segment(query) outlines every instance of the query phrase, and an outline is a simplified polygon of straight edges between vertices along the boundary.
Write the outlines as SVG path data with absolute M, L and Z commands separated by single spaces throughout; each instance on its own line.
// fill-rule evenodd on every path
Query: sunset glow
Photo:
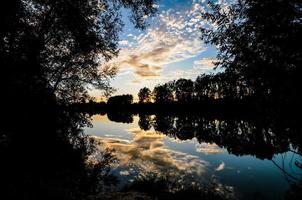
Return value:
M 158 5 L 159 14 L 149 20 L 149 25 L 146 30 L 136 30 L 129 21 L 126 13 L 123 19 L 125 24 L 124 29 L 120 36 L 120 43 L 119 41 L 120 51 L 119 56 L 109 63 L 116 65 L 119 69 L 116 77 L 112 82 L 113 87 L 117 88 L 117 92 L 113 95 L 122 94 L 133 94 L 135 99 L 140 88 L 145 86 L 152 88 L 156 85 L 162 83 L 180 78 L 186 78 L 194 80 L 199 74 L 213 72 L 216 51 L 214 47 L 204 44 L 200 37 L 201 34 L 199 28 L 204 25 L 204 21 L 202 20 L 200 15 L 207 6 L 204 0 L 169 0 L 165 1 L 161 0 Z M 101 94 L 99 91 L 93 90 L 92 95 L 98 98 Z

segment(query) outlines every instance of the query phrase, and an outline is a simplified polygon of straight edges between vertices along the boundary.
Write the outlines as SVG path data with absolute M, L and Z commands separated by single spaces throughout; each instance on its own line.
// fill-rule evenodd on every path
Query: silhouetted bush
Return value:
M 112 106 L 122 106 L 129 105 L 133 103 L 133 96 L 128 94 L 126 95 L 121 95 L 110 97 L 107 102 L 107 105 Z

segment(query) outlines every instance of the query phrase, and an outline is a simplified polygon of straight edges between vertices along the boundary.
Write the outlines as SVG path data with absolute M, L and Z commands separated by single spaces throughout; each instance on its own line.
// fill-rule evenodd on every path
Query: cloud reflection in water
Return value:
M 223 153 L 223 151 L 219 146 L 214 143 L 210 144 L 211 143 L 201 143 L 199 144 L 200 143 L 196 144 L 196 151 L 202 153 L 207 154 L 205 155 L 212 154 L 218 154 Z
M 144 131 L 137 128 L 129 129 L 129 132 L 133 133 L 134 137 L 132 141 L 118 140 L 120 139 L 103 137 L 97 138 L 101 141 L 100 149 L 106 148 L 113 149 L 118 160 L 119 160 L 118 167 L 124 169 L 128 168 L 129 172 L 134 171 L 138 171 L 142 175 L 150 173 L 155 173 L 159 175 L 168 175 L 185 179 L 188 177 L 192 177 L 199 178 L 204 175 L 209 165 L 206 161 L 202 160 L 198 157 L 181 152 L 169 149 L 165 146 L 164 141 L 165 135 L 152 131 Z M 123 173 L 123 175 L 127 175 L 130 173 Z

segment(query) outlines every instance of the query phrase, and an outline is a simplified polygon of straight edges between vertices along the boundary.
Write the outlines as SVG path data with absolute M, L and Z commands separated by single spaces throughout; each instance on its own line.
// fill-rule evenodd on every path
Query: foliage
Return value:
M 169 83 L 166 83 L 166 84 L 155 86 L 152 93 L 153 94 L 154 102 L 157 103 L 165 103 L 173 101 L 174 97 L 173 96 L 173 84 Z
M 192 101 L 193 97 L 193 92 L 194 88 L 193 85 L 193 81 L 188 79 L 178 79 L 175 83 L 174 88 L 175 86 L 175 99 L 176 97 L 177 101 L 184 102 L 189 101 L 187 102 Z
M 128 105 L 132 104 L 133 100 L 133 96 L 129 94 L 125 95 L 121 95 L 113 96 L 108 99 L 107 104 L 110 106 L 117 106 Z
M 209 7 L 202 15 L 203 19 L 208 23 L 201 29 L 203 40 L 217 47 L 218 51 L 218 61 L 215 66 L 224 68 L 229 75 L 231 74 L 236 81 L 248 86 L 258 96 L 262 99 L 268 98 L 278 100 L 294 100 L 297 96 L 299 89 L 298 85 L 300 85 L 302 48 L 301 44 L 302 24 L 302 2 L 299 0 L 282 0 L 278 1 L 272 0 L 265 1 L 249 0 L 238 0 L 230 2 L 227 6 L 209 1 Z
M 138 94 L 139 99 L 139 103 L 147 103 L 151 102 L 151 90 L 149 88 L 145 87 L 141 89 L 140 90 Z
M 0 140 L 0 154 L 1 158 L 0 183 L 2 187 L 0 199 L 85 199 L 105 190 L 109 186 L 114 185 L 117 181 L 109 174 L 110 166 L 116 161 L 110 151 L 101 152 L 96 150 L 97 144 L 93 138 L 87 136 L 83 133 L 82 128 L 91 125 L 85 114 L 74 112 L 68 112 L 57 106 L 49 107 L 37 105 L 38 107 L 34 110 L 29 107 L 18 115 L 19 120 L 17 126 L 15 119 L 17 113 L 10 113 L 1 121 Z M 22 164 L 22 170 L 19 169 Z
M 111 93 L 112 89 L 109 84 L 109 80 L 116 74 L 116 66 L 107 66 L 106 62 L 118 54 L 118 34 L 122 27 L 121 14 L 121 8 L 127 8 L 132 13 L 131 18 L 137 28 L 144 28 L 146 25 L 147 16 L 153 15 L 156 11 L 155 0 L 101 0 L 97 1 L 93 0 L 20 0 L 12 1 L 8 0 L 2 3 L 5 4 L 1 9 L 0 53 L 1 67 L 1 85 L 9 86 L 12 88 L 7 89 L 11 96 L 16 95 L 17 90 L 28 90 L 24 93 L 37 93 L 41 90 L 47 90 L 56 96 L 57 100 L 63 103 L 70 103 L 77 102 L 82 98 L 88 98 L 87 89 L 92 87 L 103 90 L 105 94 Z
M 89 120 L 85 114 L 70 111 L 67 106 L 72 103 L 79 102 L 86 102 L 89 88 L 94 87 L 108 93 L 112 91 L 109 81 L 116 71 L 115 67 L 105 65 L 107 61 L 118 54 L 118 34 L 122 27 L 121 14 L 121 9 L 126 8 L 132 13 L 131 18 L 137 28 L 145 28 L 147 17 L 155 13 L 154 0 L 3 0 L 0 9 L 0 21 L 1 25 L 0 36 L 0 86 L 3 98 L 0 98 L 0 107 L 4 117 L 0 123 L 0 155 L 1 159 L 0 182 L 3 186 L 1 192 L 1 199 L 87 199 L 94 198 L 96 193 L 103 193 L 104 185 L 114 184 L 114 178 L 109 174 L 110 164 L 116 160 L 108 150 L 94 155 L 96 147 L 93 141 L 83 133 L 82 128 L 91 125 Z M 100 158 L 90 162 L 91 155 Z M 16 114 L 19 120 L 16 125 Z
M 223 99 L 243 99 L 253 95 L 253 90 L 241 82 L 232 77 L 232 74 L 222 73 L 215 74 L 202 74 L 197 77 L 195 81 L 188 79 L 180 79 L 173 81 L 154 87 L 153 92 L 152 98 L 155 103 L 168 103 L 175 102 L 184 103 L 201 102 L 206 100 Z M 146 89 L 142 88 L 137 96 L 143 96 L 141 92 Z
M 218 119 L 215 117 L 203 116 L 199 113 L 195 114 L 196 113 L 171 113 L 167 112 L 156 113 L 154 117 L 144 114 L 139 115 L 140 119 L 138 124 L 142 130 L 149 130 L 153 129 L 170 137 L 180 140 L 191 140 L 195 138 L 200 144 L 205 143 L 216 144 L 220 147 L 235 155 L 252 155 L 262 159 L 271 159 L 274 154 L 287 152 L 291 147 L 297 151 L 297 155 L 301 154 L 300 131 L 301 131 L 298 120 L 286 120 L 273 116 L 266 118 L 257 117 L 248 119 L 231 119 L 227 117 L 222 117 Z

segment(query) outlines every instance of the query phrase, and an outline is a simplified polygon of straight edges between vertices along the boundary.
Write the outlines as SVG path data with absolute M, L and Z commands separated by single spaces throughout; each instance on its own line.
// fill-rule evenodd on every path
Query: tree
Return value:
M 147 103 L 151 102 L 151 90 L 149 88 L 145 87 L 141 89 L 140 90 L 138 94 L 139 99 L 139 103 Z
M 197 101 L 200 101 L 206 99 L 208 97 L 207 94 L 206 87 L 208 83 L 208 75 L 204 74 L 200 74 L 202 75 L 199 75 L 196 79 L 194 83 L 194 90 L 195 96 Z
M 218 61 L 216 66 L 224 68 L 227 73 L 232 73 L 237 79 L 237 83 L 239 82 L 248 87 L 257 95 L 263 99 L 267 97 L 278 98 L 277 96 L 289 97 L 294 100 L 300 89 L 296 86 L 301 85 L 299 78 L 301 76 L 302 52 L 301 40 L 302 30 L 302 2 L 299 0 L 282 0 L 278 1 L 270 0 L 266 1 L 248 0 L 238 0 L 231 3 L 227 6 L 220 5 L 217 3 L 209 2 L 209 8 L 202 15 L 203 19 L 209 23 L 202 28 L 202 38 L 208 43 L 215 45 L 218 49 Z
M 174 100 L 173 95 L 173 91 L 170 85 L 166 83 L 167 84 L 159 85 L 155 87 L 154 88 L 152 94 L 153 92 L 154 102 L 157 103 L 165 103 L 172 102 Z
M 175 82 L 175 96 L 178 102 L 188 102 L 192 101 L 193 97 L 193 93 L 194 89 L 193 85 L 193 81 L 189 79 L 180 79 Z
M 129 94 L 125 94 L 127 95 L 119 95 L 111 97 L 108 99 L 107 104 L 111 106 L 118 106 L 125 105 L 129 105 L 133 103 L 133 96 Z
M 141 129 L 145 131 L 147 131 L 151 129 L 152 125 L 152 119 L 150 115 L 140 114 L 139 115 L 139 119 L 138 124 L 140 128 Z
M 24 95 L 35 92 L 34 96 L 41 96 L 35 93 L 49 91 L 48 92 L 55 95 L 57 100 L 63 103 L 69 103 L 76 102 L 82 97 L 87 98 L 87 89 L 92 87 L 103 90 L 106 94 L 112 91 L 109 81 L 116 71 L 116 67 L 106 65 L 106 62 L 118 54 L 118 34 L 122 27 L 121 14 L 121 8 L 126 8 L 130 10 L 131 14 L 131 18 L 136 28 L 145 28 L 147 16 L 153 15 L 156 11 L 155 0 L 119 0 L 115 1 L 107 0 L 24 0 L 25 1 L 18 0 L 14 1 L 6 0 L 5 5 L 1 9 L 0 53 L 1 71 L 0 84 L 11 87 L 5 91 L 12 96 L 18 96 L 20 91 L 24 91 Z
M 227 85 L 227 82 L 221 80 L 219 72 L 218 74 L 203 74 L 197 77 L 197 78 L 194 84 L 194 89 L 196 97 L 196 100 L 201 101 L 207 99 L 221 98 L 223 97 L 223 93 L 222 88 L 223 86 Z
M 1 184 L 5 192 L 1 194 L 2 199 L 25 199 L 29 198 L 40 199 L 82 199 L 89 196 L 95 198 L 105 191 L 105 183 L 111 186 L 113 177 L 106 178 L 110 171 L 110 163 L 114 160 L 109 152 L 99 152 L 100 161 L 91 162 L 89 158 L 96 150 L 93 139 L 85 136 L 81 128 L 91 125 L 86 114 L 73 111 L 57 105 L 83 101 L 87 96 L 87 88 L 91 86 L 111 92 L 108 80 L 114 75 L 115 69 L 105 65 L 105 62 L 117 54 L 118 50 L 117 43 L 121 22 L 120 8 L 125 7 L 132 11 L 133 21 L 137 27 L 144 28 L 146 17 L 155 12 L 153 0 L 9 0 L 4 0 L 0 9 L 0 87 L 3 98 L 0 99 L 0 105 L 2 113 L 5 117 L 1 120 L 0 129 Z M 19 113 L 20 122 L 18 126 L 13 126 L 15 113 Z M 17 161 L 12 159 L 18 151 L 22 157 Z M 19 163 L 23 163 L 24 170 L 17 170 Z M 40 170 L 35 163 L 40 163 L 44 169 Z M 44 155 L 39 157 L 35 156 L 38 152 Z

